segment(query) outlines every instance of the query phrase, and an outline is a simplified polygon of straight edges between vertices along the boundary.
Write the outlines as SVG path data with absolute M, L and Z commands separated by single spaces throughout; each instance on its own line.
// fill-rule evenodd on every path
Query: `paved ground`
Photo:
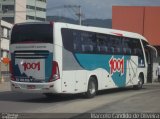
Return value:
M 9 81 L 7 82 L 0 82 L 0 92 L 10 91 L 10 82 Z
M 120 113 L 129 112 L 127 113 L 134 112 L 160 112 L 160 83 L 146 84 L 145 84 L 143 89 L 141 90 L 134 90 L 130 88 L 109 90 L 104 91 L 100 91 L 96 97 L 92 99 L 86 99 L 81 95 L 70 95 L 56 96 L 51 99 L 46 98 L 44 95 L 40 94 L 31 94 L 12 92 L 10 90 L 9 82 L 5 82 L 2 84 L 0 84 L 0 112 L 2 112 L 7 113 L 5 112 L 14 113 L 39 113 L 38 116 L 43 117 L 53 117 L 55 113 L 61 113 L 61 114 L 57 116 L 64 117 L 71 117 L 79 115 L 77 116 L 83 117 L 84 112 L 85 113 L 116 113 L 116 112 Z M 67 113 L 67 115 L 63 114 Z M 71 115 L 69 114 L 68 113 L 71 113 Z

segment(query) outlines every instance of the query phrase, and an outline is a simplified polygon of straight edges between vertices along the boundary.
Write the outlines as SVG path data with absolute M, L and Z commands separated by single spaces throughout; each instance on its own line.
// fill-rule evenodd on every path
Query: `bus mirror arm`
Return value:
M 158 53 L 157 49 L 153 46 L 149 45 L 146 46 L 154 50 L 156 54 L 156 59 L 158 57 Z

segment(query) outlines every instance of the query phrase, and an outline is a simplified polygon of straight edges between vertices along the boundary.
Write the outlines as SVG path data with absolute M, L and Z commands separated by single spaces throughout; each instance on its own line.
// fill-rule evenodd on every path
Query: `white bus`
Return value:
M 118 30 L 76 25 L 63 23 L 53 22 L 48 23 L 26 23 L 18 24 L 14 25 L 11 35 L 10 49 L 11 55 L 10 67 L 11 79 L 11 89 L 14 91 L 42 93 L 48 96 L 56 93 L 63 94 L 70 94 L 83 93 L 89 98 L 94 97 L 98 90 L 131 86 L 135 88 L 140 89 L 145 82 L 146 84 L 147 73 L 147 69 L 148 65 L 144 47 L 148 45 L 147 40 L 142 36 L 136 33 L 127 32 Z

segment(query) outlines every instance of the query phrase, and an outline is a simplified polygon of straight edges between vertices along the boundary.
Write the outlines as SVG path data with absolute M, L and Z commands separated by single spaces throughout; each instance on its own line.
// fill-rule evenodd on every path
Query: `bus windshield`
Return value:
M 53 27 L 49 24 L 27 24 L 23 25 L 15 25 L 12 30 L 11 39 L 11 44 L 20 43 L 52 43 L 53 45 Z

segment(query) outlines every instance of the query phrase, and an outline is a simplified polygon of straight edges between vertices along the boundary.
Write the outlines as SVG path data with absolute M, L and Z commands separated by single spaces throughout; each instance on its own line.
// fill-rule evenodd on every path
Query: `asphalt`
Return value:
M 3 82 L 1 79 L 0 84 L 0 92 L 10 91 L 11 90 L 10 85 L 10 81 L 8 79 L 4 79 Z M 151 82 L 153 83 L 147 83 L 143 85 L 145 86 L 154 88 L 152 87 L 156 87 L 160 85 L 160 83 L 158 82 Z

